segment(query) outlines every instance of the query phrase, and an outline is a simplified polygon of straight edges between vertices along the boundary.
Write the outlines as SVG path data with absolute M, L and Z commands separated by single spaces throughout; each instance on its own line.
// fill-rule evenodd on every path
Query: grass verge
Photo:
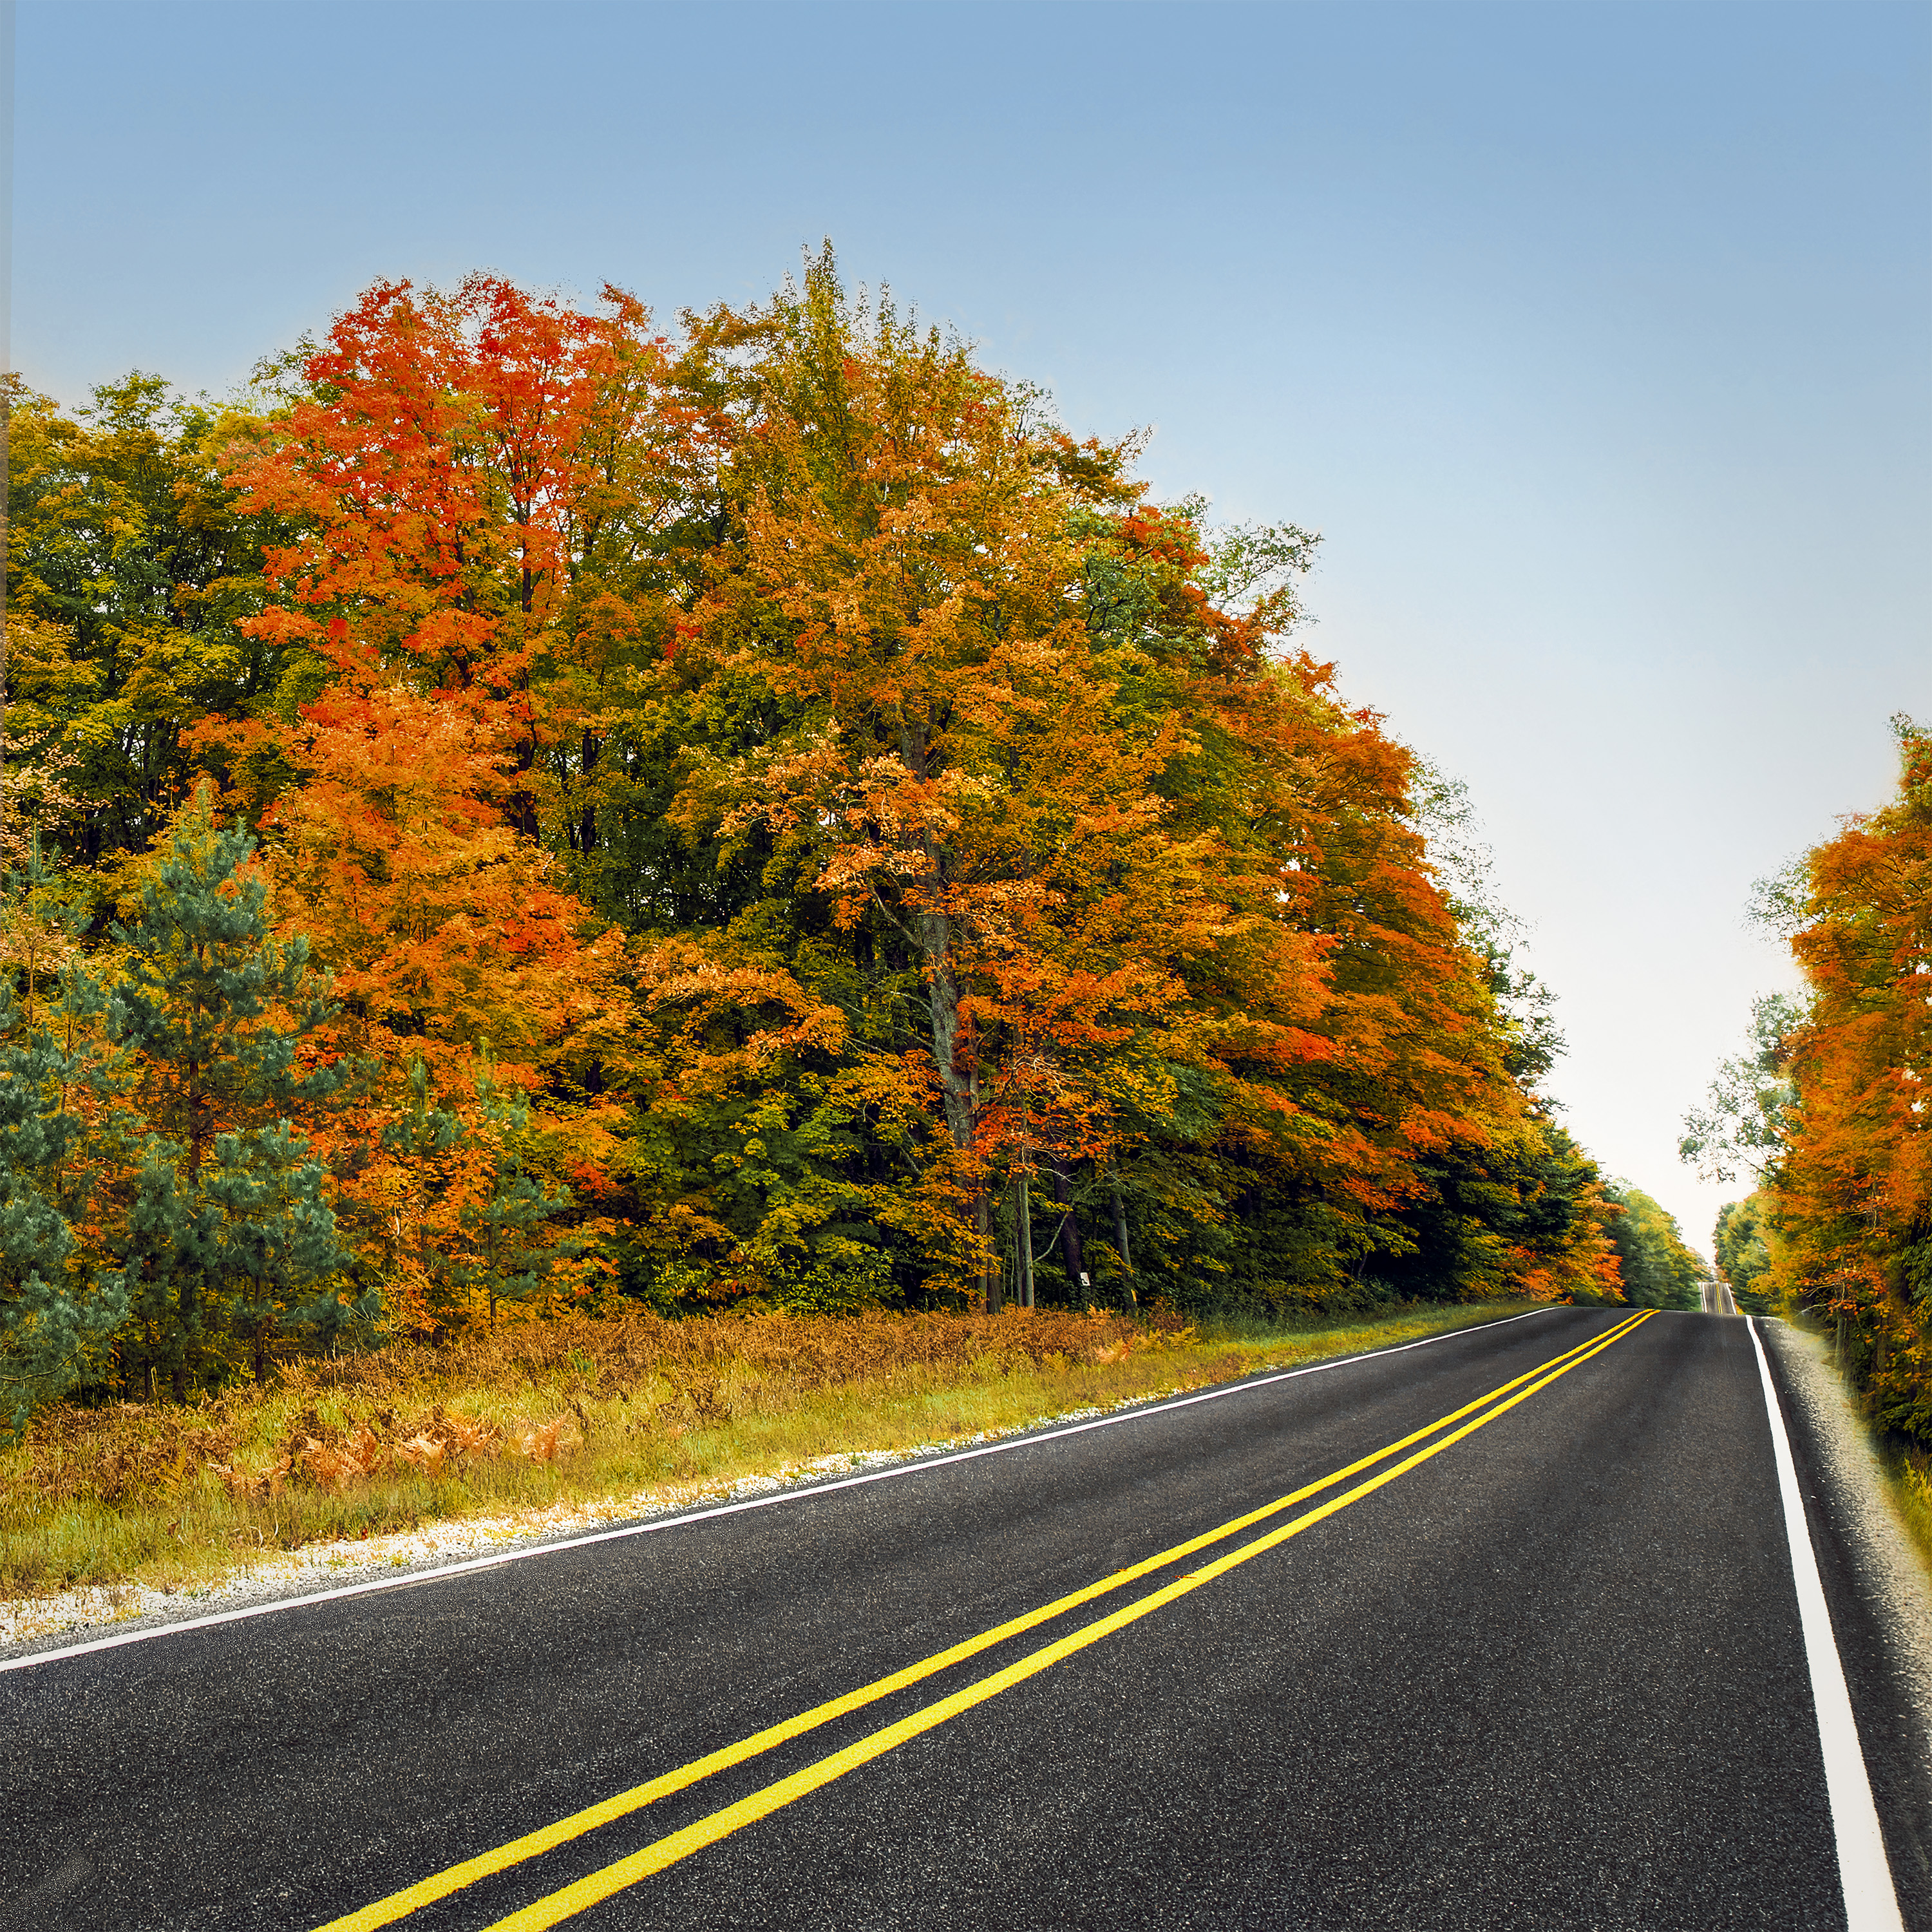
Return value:
M 291 1366 L 272 1382 L 175 1408 L 129 1405 L 49 1411 L 0 1454 L 0 1598 L 17 1603 L 80 1586 L 194 1592 L 230 1579 L 273 1553 L 476 1517 L 526 1519 L 562 1504 L 595 1504 L 612 1516 L 693 1498 L 747 1478 L 793 1473 L 829 1456 L 889 1452 L 1010 1431 L 1073 1409 L 1100 1408 L 1471 1325 L 1524 1310 L 1516 1304 L 1423 1307 L 1323 1326 L 1145 1327 L 1112 1316 L 1037 1312 L 989 1318 L 944 1316 L 575 1320 L 532 1324 L 442 1351 L 397 1346 L 351 1358 Z
M 1929 1581 L 1932 1581 L 1932 1456 L 1908 1448 L 1882 1457 L 1895 1508 L 1907 1532 L 1908 1538 Z

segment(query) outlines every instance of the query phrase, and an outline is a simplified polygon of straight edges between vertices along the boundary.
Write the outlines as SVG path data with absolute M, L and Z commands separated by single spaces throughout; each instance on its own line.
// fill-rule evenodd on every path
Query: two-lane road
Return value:
M 1751 1322 L 1559 1309 L 1348 1363 L 1270 1378 L 968 1454 L 507 1563 L 5 1669 L 0 1926 L 142 1928 L 878 1927 L 1661 1928 L 1932 1928 L 1932 1838 L 1920 1732 L 1862 1642 L 1857 1578 L 1837 1545 L 1801 1430 L 1781 1466 Z M 1819 1669 L 1819 1617 L 1843 1634 L 1842 1723 Z M 1795 1572 L 1786 1502 L 1807 1545 Z
M 1701 1286 L 1702 1310 L 1706 1314 L 1720 1316 L 1736 1316 L 1739 1312 L 1728 1286 L 1720 1279 L 1714 1276 L 1706 1279 Z

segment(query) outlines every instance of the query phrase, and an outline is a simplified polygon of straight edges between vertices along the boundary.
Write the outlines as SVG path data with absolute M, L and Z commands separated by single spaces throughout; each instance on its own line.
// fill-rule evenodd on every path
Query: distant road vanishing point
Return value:
M 1783 1356 L 1748 1318 L 1561 1307 L 1341 1362 L 1277 1373 L 1007 1442 L 475 1566 L 0 1660 L 0 1928 L 454 1932 L 550 1928 L 1244 1928 L 1932 1931 L 1932 1802 L 1922 1720 L 1892 1677 L 1882 1630 Z
M 1739 1312 L 1730 1287 L 1717 1276 L 1711 1276 L 1703 1282 L 1701 1291 L 1703 1312 L 1709 1315 L 1736 1316 Z

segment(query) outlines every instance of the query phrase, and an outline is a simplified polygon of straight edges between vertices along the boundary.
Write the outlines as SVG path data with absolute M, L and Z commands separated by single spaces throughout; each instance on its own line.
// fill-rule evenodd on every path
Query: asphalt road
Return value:
M 1618 1329 L 1620 1312 L 1563 1310 L 1010 1449 L 641 1535 L 0 1673 L 0 1927 L 316 1928 L 717 1752 L 726 1762 L 642 1806 L 632 1798 L 440 1898 L 350 1920 L 434 1932 L 482 1928 L 1828 1928 L 1846 1925 L 1823 1761 L 1750 1324 L 1660 1313 L 1548 1380 L 1531 1372 Z M 1932 1822 L 1920 1736 L 1860 1634 L 1861 1603 L 1802 1430 L 1792 1440 L 1904 1925 L 1932 1932 Z M 1088 1599 L 865 1702 L 849 1696 L 1063 1597 Z M 1416 1440 L 1197 1550 L 1155 1558 L 1415 1435 Z M 842 1697 L 851 1706 L 758 1751 L 729 1748 Z
M 1714 1276 L 1706 1279 L 1700 1290 L 1703 1312 L 1708 1314 L 1736 1316 L 1739 1312 L 1730 1290 L 1724 1282 Z

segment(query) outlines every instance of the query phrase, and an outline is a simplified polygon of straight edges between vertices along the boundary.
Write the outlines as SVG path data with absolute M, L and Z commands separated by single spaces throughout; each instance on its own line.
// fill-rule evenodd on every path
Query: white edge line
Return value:
M 817 1498 L 832 1492 L 1064 1438 L 1122 1423 L 1138 1421 L 1277 1383 L 1486 1331 L 1551 1311 L 1553 1304 L 1494 1322 L 1448 1330 L 1420 1340 L 1230 1384 L 1206 1392 L 1117 1412 L 1102 1418 L 935 1456 L 915 1459 L 838 1480 L 797 1486 L 770 1494 L 442 1565 L 262 1603 L 0 1660 L 0 1673 L 20 1670 L 174 1635 L 494 1568 L 514 1562 L 679 1528 L 748 1511 Z
M 1876 1811 L 1796 1473 L 1795 1462 L 1756 1318 L 1748 1318 L 1763 1388 L 1822 1757 L 1848 1932 L 1903 1932 L 1902 1922 Z

